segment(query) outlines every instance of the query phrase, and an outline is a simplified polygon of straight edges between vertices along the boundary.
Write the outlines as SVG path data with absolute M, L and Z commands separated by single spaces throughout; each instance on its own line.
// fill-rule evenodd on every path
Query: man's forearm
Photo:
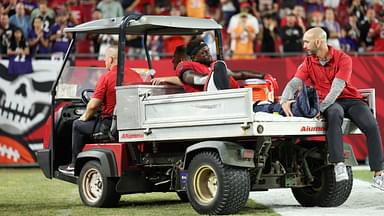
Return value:
M 100 99 L 98 99 L 92 98 L 88 103 L 86 109 L 84 113 L 80 118 L 80 120 L 85 121 L 87 121 L 93 118 L 100 106 L 101 106 L 102 102 Z
M 300 78 L 294 77 L 288 82 L 283 92 L 281 97 L 280 102 L 282 104 L 288 101 L 289 100 L 294 99 L 295 92 L 303 86 L 303 82 Z
M 329 92 L 320 105 L 320 112 L 321 112 L 325 111 L 328 107 L 334 103 L 343 90 L 345 86 L 345 81 L 341 79 L 335 78 L 332 83 L 331 88 Z

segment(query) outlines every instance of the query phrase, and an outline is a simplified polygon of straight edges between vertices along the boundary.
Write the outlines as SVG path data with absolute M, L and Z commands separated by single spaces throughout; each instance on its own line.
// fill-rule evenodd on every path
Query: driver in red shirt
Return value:
M 85 112 L 81 117 L 73 122 L 72 135 L 72 160 L 71 164 L 59 168 L 60 171 L 67 174 L 74 174 L 74 165 L 77 156 L 81 151 L 87 139 L 91 134 L 99 132 L 101 123 L 102 121 L 104 125 L 111 125 L 114 108 L 116 104 L 116 90 L 115 92 L 117 73 L 117 56 L 118 52 L 116 47 L 111 47 L 106 50 L 105 57 L 105 66 L 109 71 L 103 74 L 97 82 L 95 90 L 91 99 L 88 103 Z M 141 83 L 143 82 L 139 74 L 127 67 L 124 72 L 124 79 L 123 84 L 130 84 Z M 95 118 L 95 114 L 101 108 L 102 110 L 100 119 Z

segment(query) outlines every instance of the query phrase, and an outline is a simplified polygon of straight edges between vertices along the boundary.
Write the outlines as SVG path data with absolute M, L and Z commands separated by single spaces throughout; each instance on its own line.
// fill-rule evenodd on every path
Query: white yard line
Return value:
M 350 216 L 354 215 L 358 216 L 371 215 L 379 216 L 384 215 L 384 192 L 371 187 L 369 182 L 354 179 L 353 189 L 347 201 L 342 206 L 331 208 L 323 208 L 317 207 L 305 208 L 300 206 L 293 196 L 290 189 L 274 189 L 264 192 L 251 192 L 250 197 L 254 201 L 272 208 L 275 212 L 283 216 L 309 216 L 307 215 L 315 216 L 319 215 L 324 216 L 332 215 L 343 216 Z

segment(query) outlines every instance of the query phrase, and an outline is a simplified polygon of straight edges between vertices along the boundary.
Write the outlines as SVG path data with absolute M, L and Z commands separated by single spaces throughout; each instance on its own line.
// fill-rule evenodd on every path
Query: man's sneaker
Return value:
M 384 174 L 382 173 L 381 175 L 373 177 L 372 187 L 374 187 L 384 191 Z
M 68 165 L 60 166 L 59 169 L 60 172 L 65 174 L 74 175 L 74 164 L 70 164 Z
M 337 163 L 334 167 L 335 177 L 336 182 L 345 181 L 343 180 L 348 180 L 348 174 L 346 166 L 343 162 L 341 162 Z

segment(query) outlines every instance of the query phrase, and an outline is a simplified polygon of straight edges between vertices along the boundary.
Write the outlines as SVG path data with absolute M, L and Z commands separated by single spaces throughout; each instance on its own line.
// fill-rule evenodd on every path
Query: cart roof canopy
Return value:
M 222 29 L 222 26 L 212 19 L 205 19 L 188 17 L 174 16 L 156 16 L 144 15 L 139 19 L 130 21 L 126 28 L 126 34 L 135 35 L 142 35 L 146 33 L 149 35 L 195 35 L 200 34 L 206 31 Z M 118 17 L 116 18 L 102 19 L 88 22 L 69 28 L 65 28 L 64 32 L 81 33 L 87 33 L 112 34 L 119 34 L 120 25 L 125 17 Z

